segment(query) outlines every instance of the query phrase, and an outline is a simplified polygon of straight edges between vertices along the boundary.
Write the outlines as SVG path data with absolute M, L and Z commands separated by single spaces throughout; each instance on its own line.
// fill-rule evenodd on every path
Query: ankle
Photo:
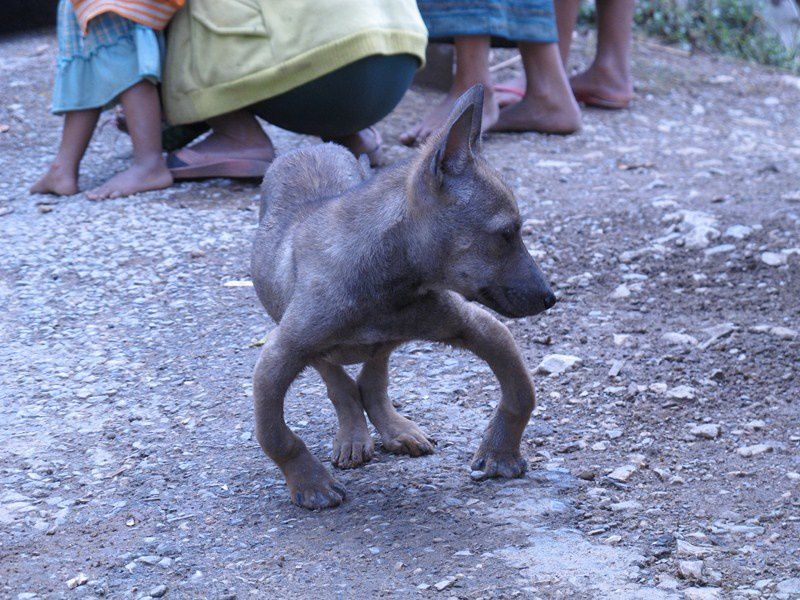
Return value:
M 612 84 L 622 86 L 629 86 L 631 81 L 630 66 L 627 58 L 617 57 L 613 55 L 600 56 L 598 55 L 588 70 Z

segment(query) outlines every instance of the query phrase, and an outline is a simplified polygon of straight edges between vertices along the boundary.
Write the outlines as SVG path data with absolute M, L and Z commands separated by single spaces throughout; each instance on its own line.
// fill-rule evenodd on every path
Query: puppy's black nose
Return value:
M 550 292 L 544 298 L 544 302 L 545 310 L 549 309 L 553 306 L 554 306 L 557 301 L 556 297 L 554 293 Z

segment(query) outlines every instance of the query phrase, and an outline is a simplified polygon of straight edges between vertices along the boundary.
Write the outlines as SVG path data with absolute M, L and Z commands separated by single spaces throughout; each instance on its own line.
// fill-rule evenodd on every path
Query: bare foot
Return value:
M 173 178 L 161 157 L 151 165 L 133 165 L 126 170 L 115 175 L 105 183 L 86 194 L 89 199 L 95 200 L 124 197 L 141 192 L 166 188 L 173 184 Z
M 35 194 L 50 194 L 67 196 L 76 194 L 78 191 L 78 179 L 77 172 L 72 169 L 65 169 L 54 162 L 49 169 L 30 189 L 30 193 Z
M 532 92 L 528 92 L 525 97 L 517 103 L 507 107 L 500 111 L 499 118 L 491 131 L 504 132 L 512 132 L 531 131 L 550 134 L 569 134 L 579 130 L 581 123 L 580 110 L 574 98 L 570 95 L 565 98 L 558 98 L 546 96 L 535 96 Z
M 354 134 L 338 138 L 324 139 L 324 141 L 330 141 L 341 145 L 347 148 L 355 157 L 359 158 L 362 154 L 367 156 L 371 166 L 375 167 L 380 164 L 382 138 L 378 131 L 373 127 L 369 127 Z
M 633 88 L 630 75 L 622 72 L 618 69 L 607 68 L 594 62 L 589 69 L 570 78 L 570 85 L 577 100 L 591 106 L 610 109 L 621 109 L 627 107 L 633 97 Z
M 251 159 L 272 162 L 275 157 L 275 150 L 269 137 L 264 134 L 255 140 L 243 140 L 216 131 L 201 141 L 188 147 L 194 151 L 210 157 Z
M 520 101 L 524 96 L 526 89 L 526 80 L 524 75 L 518 75 L 512 79 L 501 83 L 494 86 L 494 90 L 498 105 L 501 109 L 516 103 Z
M 409 146 L 422 143 L 436 131 L 443 126 L 458 98 L 472 86 L 451 88 L 444 100 L 425 115 L 422 120 L 416 127 L 400 136 L 401 143 Z M 483 131 L 489 130 L 498 119 L 499 109 L 490 83 L 486 83 L 485 87 L 482 126 Z

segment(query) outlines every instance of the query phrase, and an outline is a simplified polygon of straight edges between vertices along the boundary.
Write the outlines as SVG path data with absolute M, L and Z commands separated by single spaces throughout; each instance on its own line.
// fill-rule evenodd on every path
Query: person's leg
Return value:
M 634 0 L 597 0 L 598 41 L 596 57 L 589 69 L 571 78 L 570 83 L 577 98 L 590 105 L 613 109 L 626 107 L 633 96 L 632 76 L 630 70 L 633 16 L 634 12 Z
M 580 128 L 580 112 L 571 91 L 556 43 L 538 43 L 524 42 L 519 45 L 526 77 L 526 92 L 521 101 L 502 110 L 493 131 L 534 131 L 545 133 L 568 134 Z
M 401 136 L 400 141 L 407 145 L 423 142 L 446 121 L 456 101 L 464 92 L 477 83 L 483 83 L 485 91 L 483 114 L 483 128 L 487 131 L 497 120 L 499 110 L 494 96 L 489 68 L 490 36 L 455 36 L 455 51 L 456 69 L 453 83 L 445 99 L 426 114 L 418 125 Z
M 580 5 L 580 0 L 555 0 L 554 4 L 558 34 L 559 49 L 563 65 L 567 69 L 573 35 L 577 21 Z
M 145 191 L 160 189 L 170 186 L 173 180 L 162 155 L 160 105 L 157 87 L 151 81 L 141 81 L 123 92 L 120 97 L 125 113 L 133 147 L 133 164 L 127 169 L 117 174 L 97 188 L 87 193 L 87 198 L 96 199 L 122 197 Z
M 78 192 L 78 174 L 80 162 L 85 153 L 97 123 L 100 113 L 99 109 L 72 111 L 65 113 L 61 143 L 56 157 L 48 170 L 30 189 L 30 193 L 47 193 L 59 195 L 71 195 Z

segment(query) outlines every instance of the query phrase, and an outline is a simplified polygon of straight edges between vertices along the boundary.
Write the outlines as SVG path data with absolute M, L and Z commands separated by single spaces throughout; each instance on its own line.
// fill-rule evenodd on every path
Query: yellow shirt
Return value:
M 427 33 L 414 0 L 188 0 L 186 6 L 176 14 L 169 29 L 163 96 L 167 118 L 173 125 L 201 121 L 281 94 L 367 56 L 375 55 L 412 54 L 424 62 Z

